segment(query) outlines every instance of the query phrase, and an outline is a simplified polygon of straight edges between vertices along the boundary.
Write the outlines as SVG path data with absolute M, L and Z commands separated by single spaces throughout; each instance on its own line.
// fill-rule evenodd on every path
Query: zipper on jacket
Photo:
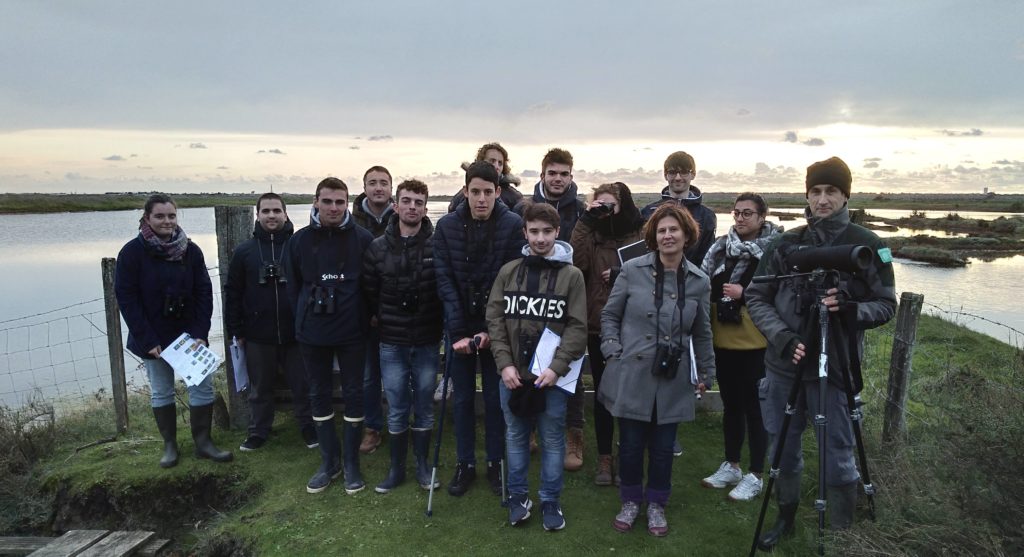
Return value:
M 278 344 L 279 345 L 283 344 L 281 335 L 280 318 L 279 293 L 280 282 L 276 280 L 274 285 L 275 301 L 275 320 Z M 270 233 L 270 238 L 272 258 L 272 264 L 277 265 L 274 240 L 274 234 Z

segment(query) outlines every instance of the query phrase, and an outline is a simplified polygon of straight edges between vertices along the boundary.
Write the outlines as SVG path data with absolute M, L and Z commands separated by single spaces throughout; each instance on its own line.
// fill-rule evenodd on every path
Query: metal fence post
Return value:
M 901 296 L 897 317 L 891 355 L 890 370 L 883 425 L 883 439 L 890 442 L 905 433 L 905 410 L 912 365 L 913 349 L 916 342 L 916 333 L 924 299 L 923 295 L 905 291 Z
M 111 382 L 117 429 L 118 433 L 127 433 L 128 423 L 127 391 L 121 330 L 121 320 L 114 289 L 114 280 L 116 265 L 116 258 L 103 258 L 101 262 L 102 281 L 103 287 L 109 362 L 111 373 Z
M 216 206 L 215 211 L 216 231 L 218 248 L 219 274 L 222 287 L 221 292 L 222 310 L 226 307 L 226 292 L 222 285 L 226 282 L 232 254 L 237 246 L 251 237 L 254 220 L 252 206 Z M 227 372 L 228 394 L 228 407 L 231 428 L 244 429 L 248 427 L 250 412 L 246 396 L 239 393 L 236 388 L 233 365 L 230 356 L 230 348 L 232 340 L 227 333 L 226 320 L 226 311 L 222 311 L 224 342 L 225 365 Z

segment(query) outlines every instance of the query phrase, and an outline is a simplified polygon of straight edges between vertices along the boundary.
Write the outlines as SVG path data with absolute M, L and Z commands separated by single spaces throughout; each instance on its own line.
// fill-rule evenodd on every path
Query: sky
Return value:
M 395 179 L 420 178 L 436 193 L 451 193 L 463 183 L 459 167 L 484 142 L 499 141 L 509 149 L 513 172 L 534 184 L 544 152 L 557 145 L 574 153 L 574 177 L 582 188 L 620 179 L 639 192 L 662 188 L 662 162 L 671 151 L 684 150 L 695 156 L 698 174 L 693 183 L 708 191 L 802 191 L 806 166 L 834 155 L 843 158 L 854 172 L 853 192 L 1024 192 L 1024 2 L 927 0 L 835 2 L 644 1 L 400 2 L 176 2 L 3 0 L 0 19 L 0 191 L 73 193 L 119 191 L 216 192 L 311 192 L 325 176 L 337 176 L 358 189 L 365 169 L 378 163 L 389 168 Z

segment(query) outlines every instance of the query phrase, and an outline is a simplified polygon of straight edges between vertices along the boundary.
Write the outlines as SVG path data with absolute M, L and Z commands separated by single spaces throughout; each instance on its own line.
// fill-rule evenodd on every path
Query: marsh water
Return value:
M 0 215 L 0 229 L 4 230 L 0 251 L 3 273 L 0 291 L 0 403 L 16 404 L 37 388 L 45 396 L 65 396 L 70 393 L 89 393 L 110 383 L 107 362 L 100 259 L 115 256 L 124 244 L 135 235 L 141 211 L 99 212 L 19 215 Z M 1009 286 L 1024 273 L 1024 255 L 988 261 L 973 259 L 965 269 L 942 269 L 898 259 L 895 263 L 897 290 L 924 293 L 927 312 L 934 312 L 1003 341 L 1019 345 L 1023 338 L 1006 327 L 1024 331 L 1024 300 L 1010 294 Z M 211 345 L 221 352 L 220 287 L 213 208 L 179 209 L 179 224 L 202 249 L 214 283 L 215 305 Z M 308 222 L 308 207 L 291 207 L 291 216 L 298 228 Z M 448 202 L 430 202 L 429 213 L 432 221 L 444 214 Z M 130 378 L 141 380 L 136 361 L 125 355 Z M 1002 214 L 988 213 L 960 213 L 962 217 L 993 219 Z M 885 210 L 869 212 L 890 217 L 909 215 L 910 211 Z M 718 214 L 720 234 L 731 221 L 729 214 Z M 946 235 L 940 231 L 914 230 L 915 234 Z M 796 227 L 800 221 L 781 221 L 785 227 Z M 881 237 L 912 232 L 880 232 Z

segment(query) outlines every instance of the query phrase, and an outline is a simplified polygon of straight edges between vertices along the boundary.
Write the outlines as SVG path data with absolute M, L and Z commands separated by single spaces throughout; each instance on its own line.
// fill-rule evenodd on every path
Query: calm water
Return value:
M 12 404 L 22 400 L 32 388 L 39 388 L 44 396 L 80 396 L 110 385 L 107 365 L 100 262 L 103 257 L 115 257 L 123 244 L 135 235 L 141 211 L 29 215 L 0 215 L 5 240 L 0 246 L 0 259 L 4 264 L 0 303 L 0 402 Z M 924 293 L 926 305 L 981 317 L 949 316 L 970 327 L 1009 342 L 1020 343 L 1022 339 L 1002 326 L 989 323 L 986 319 L 1024 331 L 1024 300 L 1006 296 L 1007 287 L 1024 274 L 1024 255 L 988 262 L 973 260 L 965 269 L 939 269 L 900 260 L 895 263 L 897 290 Z M 222 352 L 217 251 L 213 208 L 180 209 L 179 224 L 203 250 L 215 286 L 215 311 L 210 344 Z M 145 383 L 134 359 L 125 355 L 130 378 L 140 384 Z M 291 216 L 299 226 L 308 222 L 307 207 L 293 207 Z M 447 202 L 431 202 L 430 216 L 435 221 L 446 211 Z M 719 214 L 720 234 L 732 218 L 726 214 Z M 885 216 L 903 216 L 910 212 L 886 210 Z M 978 218 L 996 218 L 999 214 L 979 213 Z M 783 226 L 796 227 L 799 221 L 784 221 Z

